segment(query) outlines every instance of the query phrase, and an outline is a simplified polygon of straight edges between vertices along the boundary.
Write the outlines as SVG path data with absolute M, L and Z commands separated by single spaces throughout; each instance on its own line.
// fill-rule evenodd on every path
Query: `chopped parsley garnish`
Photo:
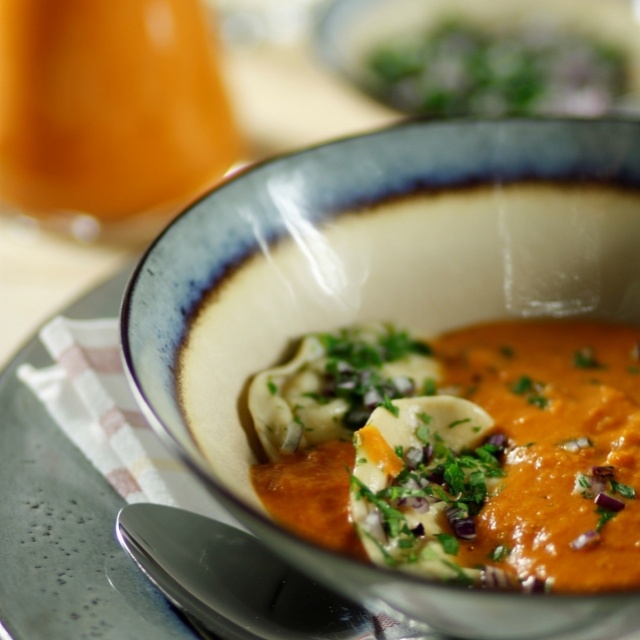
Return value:
M 623 497 L 629 499 L 635 499 L 636 495 L 635 490 L 633 487 L 619 483 L 612 479 L 610 482 L 612 492 L 620 494 Z
M 472 521 L 479 512 L 489 495 L 487 480 L 505 475 L 495 454 L 502 450 L 498 446 L 488 443 L 474 449 L 456 452 L 449 448 L 439 433 L 430 434 L 425 424 L 418 424 L 415 433 L 425 446 L 416 461 L 416 447 L 396 447 L 394 451 L 405 460 L 405 466 L 388 485 L 376 492 L 368 488 L 361 480 L 354 476 L 352 482 L 356 497 L 367 501 L 378 517 L 386 536 L 384 541 L 378 540 L 376 544 L 385 546 L 383 555 L 389 563 L 389 557 L 397 564 L 426 560 L 426 555 L 434 551 L 429 549 L 429 540 L 437 540 L 446 554 L 453 556 L 457 554 L 462 541 L 467 540 L 459 526 L 463 518 L 465 527 L 475 527 Z M 442 531 L 436 535 L 425 536 L 424 526 L 409 525 L 409 521 L 418 513 L 427 513 L 437 503 L 446 504 L 445 511 L 452 510 L 456 516 L 446 515 L 452 532 Z M 433 558 L 445 562 L 443 558 L 437 554 Z M 373 530 L 366 535 L 373 536 Z
M 501 562 L 505 560 L 511 553 L 511 549 L 505 545 L 501 544 L 493 549 L 488 555 L 489 559 L 495 562 Z
M 542 409 L 546 408 L 549 403 L 549 399 L 541 395 L 531 395 L 527 397 L 527 402 Z
M 417 385 L 427 383 L 423 381 L 416 381 L 407 376 L 385 377 L 383 370 L 384 364 L 397 361 L 412 355 L 428 356 L 432 353 L 429 345 L 413 338 L 405 331 L 397 330 L 391 325 L 385 325 L 379 334 L 373 336 L 359 328 L 345 328 L 336 333 L 324 333 L 317 336 L 325 350 L 326 358 L 321 391 L 314 396 L 305 394 L 318 402 L 325 404 L 336 398 L 344 399 L 348 405 L 343 422 L 346 427 L 352 430 L 362 427 L 375 407 L 383 406 L 395 415 L 397 410 L 392 403 L 394 399 L 413 396 L 420 391 Z
M 388 534 L 392 537 L 396 537 L 403 533 L 410 532 L 404 514 L 400 511 L 392 506 L 390 503 L 373 492 L 360 480 L 356 476 L 352 475 L 351 482 L 356 486 L 358 497 L 366 499 L 380 511 L 382 518 L 383 525 Z
M 340 330 L 337 334 L 326 333 L 320 334 L 319 338 L 326 350 L 328 357 L 342 360 L 357 369 L 363 369 L 371 367 L 378 367 L 385 363 L 399 360 L 411 354 L 431 355 L 432 351 L 428 344 L 411 338 L 406 331 L 398 331 L 391 325 L 386 325 L 383 333 L 378 336 L 376 343 L 372 343 L 364 339 L 360 331 L 348 328 Z
M 389 397 L 385 395 L 381 404 L 379 404 L 396 417 L 399 415 L 399 408 L 393 404 Z
M 431 432 L 428 426 L 433 418 L 425 413 L 418 413 L 417 416 L 421 422 L 417 427 L 415 433 L 416 437 L 424 444 L 428 443 L 430 438 Z
M 573 358 L 573 363 L 575 367 L 583 369 L 597 369 L 602 368 L 603 365 L 596 359 L 593 349 L 589 347 L 585 347 L 574 353 Z
M 529 376 L 523 375 L 516 382 L 512 384 L 511 389 L 516 395 L 523 395 L 532 391 L 533 389 L 533 380 Z
M 584 473 L 578 473 L 576 480 L 576 488 L 578 493 L 589 499 L 593 498 L 596 505 L 596 513 L 599 517 L 595 531 L 599 534 L 608 521 L 614 517 L 626 507 L 624 501 L 614 496 L 618 494 L 621 498 L 632 500 L 636 499 L 636 493 L 633 487 L 615 481 L 615 468 L 611 465 L 593 466 L 590 474 Z M 612 492 L 608 495 L 604 489 L 607 482 L 610 486 Z
M 464 418 L 466 419 L 462 419 L 451 422 L 448 426 L 449 429 L 455 428 L 457 426 L 461 424 L 467 423 L 471 421 L 471 418 Z
M 435 535 L 442 547 L 445 553 L 454 556 L 458 555 L 459 547 L 459 543 L 458 539 L 454 536 L 450 534 L 445 533 L 441 533 Z
M 270 395 L 272 396 L 276 395 L 278 391 L 278 387 L 275 382 L 271 381 L 273 380 L 268 380 L 267 383 L 267 387 Z
M 444 472 L 444 479 L 450 491 L 454 494 L 463 493 L 465 489 L 465 475 L 458 461 L 454 459 L 446 465 Z
M 379 337 L 379 346 L 384 350 L 384 360 L 389 362 L 398 360 L 412 353 L 427 356 L 432 355 L 431 347 L 426 343 L 412 339 L 406 331 L 397 331 L 392 325 L 387 325 L 387 333 Z
M 607 522 L 608 522 L 616 516 L 618 512 L 605 509 L 598 507 L 595 512 L 599 515 L 599 519 L 596 527 L 596 531 L 600 532 Z
M 534 381 L 530 376 L 523 375 L 510 385 L 510 387 L 512 392 L 517 395 L 525 396 L 528 403 L 538 407 L 541 409 L 545 409 L 549 404 L 549 400 L 542 392 L 545 386 L 542 382 Z
M 511 359 L 515 356 L 515 351 L 513 347 L 507 345 L 500 347 L 500 353 L 503 357 Z
M 422 395 L 427 396 L 432 396 L 437 394 L 437 382 L 433 378 L 429 378 L 424 381 L 422 392 Z

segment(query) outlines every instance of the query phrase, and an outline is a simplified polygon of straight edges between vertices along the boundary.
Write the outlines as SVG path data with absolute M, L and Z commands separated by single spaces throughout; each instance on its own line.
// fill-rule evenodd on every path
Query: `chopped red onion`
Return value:
M 430 502 L 428 498 L 424 497 L 410 497 L 402 500 L 399 502 L 404 506 L 406 506 L 411 509 L 418 513 L 426 513 L 430 508 Z
M 430 482 L 441 486 L 444 485 L 444 471 L 441 467 L 436 467 L 429 472 L 427 477 Z
M 336 384 L 335 388 L 339 390 L 343 390 L 347 391 L 355 389 L 357 384 L 355 379 L 345 379 Z
M 430 484 L 427 478 L 421 475 L 414 475 L 413 477 L 409 477 L 402 485 L 403 486 L 410 489 L 424 489 Z
M 513 576 L 507 572 L 501 569 L 489 565 L 484 567 L 481 572 L 481 578 L 482 586 L 486 589 L 510 589 L 515 586 L 515 582 Z
M 475 540 L 477 536 L 475 520 L 470 517 L 456 520 L 452 525 L 456 537 L 463 540 Z
M 370 388 L 364 395 L 363 400 L 364 405 L 369 408 L 373 409 L 384 401 L 383 397 L 378 390 L 374 388 Z
M 343 374 L 348 373 L 355 373 L 355 369 L 347 362 L 343 360 L 338 360 L 336 364 L 337 371 Z
M 604 466 L 593 466 L 591 469 L 593 476 L 599 480 L 603 480 L 612 479 L 615 475 L 615 467 L 611 465 Z
M 608 511 L 616 512 L 620 511 L 625 508 L 625 503 L 603 492 L 599 492 L 596 496 L 594 501 L 597 506 Z
M 410 395 L 414 392 L 415 388 L 414 383 L 412 379 L 406 376 L 395 376 L 392 380 L 394 386 L 398 393 L 402 396 L 406 396 Z
M 419 513 L 425 513 L 430 509 L 431 499 L 427 496 L 414 495 L 414 496 L 405 497 L 398 500 L 398 506 L 407 507 Z M 410 491 L 419 491 L 424 489 L 429 483 L 426 478 L 420 477 L 417 479 L 413 477 L 410 477 L 399 486 Z
M 417 447 L 409 447 L 405 452 L 404 460 L 407 467 L 411 469 L 415 469 L 419 464 L 423 462 L 424 456 L 423 450 Z
M 371 411 L 361 406 L 357 406 L 348 410 L 345 414 L 343 419 L 345 424 L 349 429 L 356 430 L 364 426 L 371 414 Z
M 365 385 L 370 384 L 373 376 L 372 370 L 366 369 L 359 372 L 359 379 L 362 386 L 367 386 Z
M 453 505 L 451 505 L 444 510 L 445 515 L 456 537 L 463 540 L 475 540 L 477 535 L 475 521 L 473 517 L 468 516 L 467 512 Z
M 587 474 L 577 473 L 573 492 L 581 495 L 586 498 L 591 498 L 607 489 L 604 481 L 595 478 L 594 476 Z
M 590 530 L 580 535 L 574 540 L 570 543 L 570 547 L 575 550 L 578 550 L 592 546 L 599 543 L 600 539 L 600 534 L 595 530 Z
M 573 453 L 578 451 L 582 449 L 588 448 L 593 446 L 593 444 L 589 438 L 583 436 L 578 438 L 571 439 L 564 442 L 560 443 L 560 447 L 565 450 Z
M 493 446 L 501 450 L 505 450 L 507 443 L 507 439 L 505 434 L 501 433 L 496 433 L 491 435 L 486 439 L 485 444 Z
M 521 582 L 521 588 L 523 592 L 528 593 L 545 593 L 547 590 L 547 585 L 546 581 L 539 578 L 535 576 L 529 576 Z
M 387 535 L 384 529 L 380 512 L 377 509 L 369 512 L 365 517 L 363 521 L 363 525 L 368 534 L 372 536 L 376 540 L 385 544 L 388 540 Z

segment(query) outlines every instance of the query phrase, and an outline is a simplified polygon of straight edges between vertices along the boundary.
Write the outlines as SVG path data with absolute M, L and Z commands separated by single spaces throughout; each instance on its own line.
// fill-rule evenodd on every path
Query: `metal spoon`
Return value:
M 214 520 L 178 508 L 149 504 L 134 504 L 123 508 L 117 516 L 116 535 L 121 545 L 144 573 L 205 637 L 216 634 L 227 640 L 374 640 L 375 632 L 371 614 L 336 595 L 286 565 L 249 534 Z

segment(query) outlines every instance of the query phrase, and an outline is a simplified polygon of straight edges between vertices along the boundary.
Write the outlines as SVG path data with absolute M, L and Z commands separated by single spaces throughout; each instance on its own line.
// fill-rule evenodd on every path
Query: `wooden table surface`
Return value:
M 283 44 L 265 44 L 225 49 L 224 68 L 228 89 L 241 128 L 249 144 L 251 161 L 337 137 L 369 130 L 392 123 L 398 116 L 370 102 L 329 72 L 315 56 L 308 41 Z M 63 307 L 138 256 L 141 249 L 100 243 L 85 245 L 20 224 L 12 219 L 0 216 L 0 369 L 37 330 L 40 325 Z

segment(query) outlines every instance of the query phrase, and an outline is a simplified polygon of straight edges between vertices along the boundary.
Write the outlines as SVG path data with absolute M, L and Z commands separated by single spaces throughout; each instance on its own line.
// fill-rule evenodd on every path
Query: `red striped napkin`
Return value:
M 19 368 L 18 377 L 29 386 L 45 405 L 57 424 L 123 498 L 128 502 L 152 502 L 185 508 L 240 527 L 164 445 L 151 429 L 136 405 L 124 374 L 119 348 L 118 322 L 114 319 L 78 321 L 57 316 L 40 331 L 40 338 L 55 363 L 52 367 L 37 369 L 27 364 Z

